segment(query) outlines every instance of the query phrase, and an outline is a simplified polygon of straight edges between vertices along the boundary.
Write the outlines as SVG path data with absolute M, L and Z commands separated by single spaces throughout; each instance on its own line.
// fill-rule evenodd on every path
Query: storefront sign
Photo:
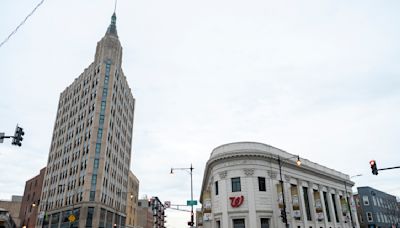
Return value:
M 238 196 L 236 197 L 232 197 L 228 198 L 231 200 L 231 206 L 235 208 L 236 208 L 242 205 L 242 204 L 244 200 L 244 196 Z

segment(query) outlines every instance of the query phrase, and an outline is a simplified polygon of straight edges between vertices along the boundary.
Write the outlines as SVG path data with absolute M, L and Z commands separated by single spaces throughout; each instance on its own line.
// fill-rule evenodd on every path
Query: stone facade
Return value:
M 138 200 L 137 219 L 137 227 L 140 228 L 153 228 L 153 215 L 152 213 L 150 201 L 147 199 L 142 199 Z
M 18 227 L 20 226 L 21 222 L 19 218 L 20 211 L 22 198 L 21 196 L 12 196 L 12 197 L 11 201 L 4 200 L 0 200 L 0 209 L 6 209 L 1 211 L 7 211 L 13 222 Z
M 126 213 L 127 212 L 126 222 L 126 226 L 127 228 L 131 227 L 135 227 L 136 224 L 137 226 L 137 214 L 139 186 L 139 181 L 135 175 L 130 171 L 129 173 L 128 184 L 128 192 L 127 199 L 128 197 Z
M 21 222 L 21 226 L 31 227 L 35 227 L 37 217 L 38 213 L 38 207 L 40 204 L 40 199 L 44 177 L 45 172 L 47 168 L 42 168 L 39 174 L 26 182 L 24 191 L 24 195 L 23 195 L 20 209 L 19 218 Z
M 39 227 L 52 227 L 67 226 L 73 221 L 72 227 L 108 227 L 114 224 L 125 226 L 126 216 L 128 184 L 128 176 L 131 162 L 132 136 L 135 100 L 129 87 L 121 66 L 122 60 L 122 48 L 116 31 L 116 18 L 115 13 L 105 35 L 97 44 L 94 62 L 88 66 L 80 76 L 60 94 L 56 117 L 41 197 L 40 213 L 37 225 Z
M 238 227 L 259 228 L 280 228 L 286 226 L 281 216 L 286 211 L 287 222 L 290 227 L 313 228 L 346 228 L 355 227 L 359 227 L 354 203 L 351 203 L 351 211 L 347 202 L 348 198 L 352 199 L 351 187 L 355 184 L 349 180 L 349 176 L 326 167 L 322 166 L 300 157 L 301 166 L 296 165 L 297 156 L 265 144 L 252 142 L 237 142 L 223 145 L 214 149 L 206 165 L 203 180 L 200 200 L 202 204 L 203 220 L 203 228 L 234 228 Z M 282 179 L 284 195 L 282 194 Z M 280 170 L 278 159 L 281 165 Z

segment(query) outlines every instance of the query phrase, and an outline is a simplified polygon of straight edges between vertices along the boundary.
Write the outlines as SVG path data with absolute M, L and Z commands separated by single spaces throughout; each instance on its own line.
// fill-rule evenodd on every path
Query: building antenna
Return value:
M 116 12 L 117 2 L 117 0 L 115 0 L 115 1 L 114 14 Z

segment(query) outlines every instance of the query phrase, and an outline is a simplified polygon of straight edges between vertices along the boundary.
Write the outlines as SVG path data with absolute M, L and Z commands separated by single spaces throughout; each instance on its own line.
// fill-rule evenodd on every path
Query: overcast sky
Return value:
M 239 141 L 255 141 L 265 143 L 349 175 L 364 174 L 354 179 L 356 186 L 368 186 L 400 196 L 400 170 L 381 171 L 377 177 L 370 173 L 369 160 L 376 159 L 379 168 L 400 165 L 400 13 L 400 1 L 331 1 L 201 0 L 149 0 L 143 1 L 119 0 L 117 8 L 117 29 L 123 49 L 123 68 L 136 101 L 135 120 L 131 168 L 140 181 L 140 196 L 158 196 L 163 201 L 171 200 L 173 204 L 185 204 L 190 197 L 190 176 L 184 172 L 169 175 L 170 167 L 194 167 L 194 197 L 199 198 L 204 168 L 212 149 L 222 144 Z M 18 122 L 26 132 L 22 147 L 12 146 L 9 139 L 0 145 L 0 199 L 8 199 L 13 195 L 22 195 L 25 181 L 38 174 L 40 169 L 46 165 L 56 113 L 59 95 L 94 59 L 96 44 L 104 35 L 113 12 L 114 2 L 110 0 L 87 0 L 51 1 L 47 0 L 7 43 L 0 47 L 0 131 L 12 135 Z M 0 42 L 5 38 L 41 0 L 1 0 Z M 168 211 L 168 228 L 183 228 L 189 219 L 189 213 Z

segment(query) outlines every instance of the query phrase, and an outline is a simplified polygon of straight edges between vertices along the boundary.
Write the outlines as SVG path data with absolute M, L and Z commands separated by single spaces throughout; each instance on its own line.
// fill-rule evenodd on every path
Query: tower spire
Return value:
M 106 35 L 112 35 L 119 36 L 117 35 L 116 24 L 116 15 L 115 10 L 111 18 L 111 22 L 107 30 Z

